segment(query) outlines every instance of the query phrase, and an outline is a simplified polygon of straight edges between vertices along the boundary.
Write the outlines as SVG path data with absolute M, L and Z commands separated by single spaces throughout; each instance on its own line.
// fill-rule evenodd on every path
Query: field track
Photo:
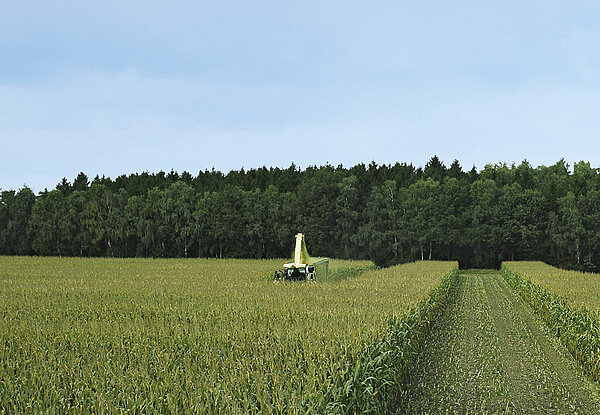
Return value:
M 463 271 L 457 283 L 450 293 L 447 304 L 428 337 L 411 373 L 397 407 L 397 413 L 422 414 L 595 414 L 600 413 L 600 403 L 597 386 L 586 378 L 568 353 L 535 316 L 532 311 L 509 287 L 499 272 L 485 270 Z

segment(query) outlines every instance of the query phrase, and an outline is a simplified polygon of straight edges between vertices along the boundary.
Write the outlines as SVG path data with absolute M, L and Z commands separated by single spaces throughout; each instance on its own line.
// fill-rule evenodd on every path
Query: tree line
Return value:
M 593 270 L 600 266 L 600 171 L 584 161 L 577 163 L 571 168 L 563 159 L 551 166 L 532 167 L 526 160 L 519 165 L 491 164 L 480 170 L 464 171 L 456 159 L 448 168 L 434 155 L 423 168 L 404 163 L 389 165 L 359 164 L 349 168 L 328 165 L 301 169 L 292 164 L 288 169 L 264 168 L 232 171 L 226 174 L 213 170 L 200 171 L 195 177 L 189 173 L 165 172 L 124 175 L 113 179 L 96 176 L 92 181 L 82 172 L 71 183 L 65 177 L 52 191 L 45 190 L 37 195 L 29 188 L 2 191 L 0 198 L 0 255 L 110 256 L 121 257 L 245 257 L 254 258 L 287 257 L 291 255 L 295 232 L 304 231 L 310 254 L 342 258 L 369 259 L 380 265 L 423 259 L 459 260 L 464 267 L 496 267 L 504 260 L 541 260 L 564 267 Z

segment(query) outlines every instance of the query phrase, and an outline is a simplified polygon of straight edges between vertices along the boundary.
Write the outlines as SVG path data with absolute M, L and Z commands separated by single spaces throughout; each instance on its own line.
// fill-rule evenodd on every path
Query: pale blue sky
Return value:
M 15 189 L 27 184 L 36 191 L 54 187 L 65 175 L 70 181 L 81 171 L 114 177 L 134 172 L 168 170 L 197 172 L 212 167 L 224 171 L 243 167 L 338 164 L 411 162 L 423 166 L 434 153 L 449 165 L 457 157 L 465 169 L 490 163 L 528 160 L 533 164 L 553 164 L 563 157 L 571 164 L 582 159 L 600 166 L 600 3 L 593 1 L 301 1 L 229 1 L 207 2 L 110 1 L 3 1 L 0 7 L 0 189 Z

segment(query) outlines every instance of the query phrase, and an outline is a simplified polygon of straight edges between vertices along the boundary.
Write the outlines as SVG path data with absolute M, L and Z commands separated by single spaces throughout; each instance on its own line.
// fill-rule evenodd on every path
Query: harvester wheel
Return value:
M 295 281 L 299 281 L 301 278 L 300 272 L 298 268 L 294 268 L 292 272 L 291 279 Z

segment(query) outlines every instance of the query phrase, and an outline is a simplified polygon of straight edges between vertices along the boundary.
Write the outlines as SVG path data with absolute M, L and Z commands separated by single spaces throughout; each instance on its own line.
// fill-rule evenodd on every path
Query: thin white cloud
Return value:
M 23 173 L 2 184 L 4 188 L 17 187 L 27 181 L 37 190 L 55 185 L 62 176 L 73 177 L 81 170 L 92 176 L 96 174 L 116 175 L 142 171 L 175 170 L 193 172 L 213 167 L 223 170 L 275 165 L 285 167 L 294 162 L 302 167 L 327 163 L 350 165 L 361 162 L 393 163 L 400 160 L 423 166 L 433 154 L 437 154 L 448 164 L 456 157 L 466 169 L 475 163 L 480 169 L 484 164 L 501 160 L 519 162 L 525 158 L 534 164 L 552 164 L 564 156 L 568 161 L 589 160 L 594 166 L 600 163 L 591 158 L 600 132 L 600 121 L 597 116 L 600 106 L 600 91 L 574 88 L 569 86 L 538 85 L 534 87 L 515 89 L 490 89 L 467 95 L 455 95 L 455 91 L 445 91 L 435 105 L 417 107 L 415 111 L 408 110 L 404 104 L 392 108 L 388 102 L 381 108 L 364 108 L 365 117 L 356 117 L 362 107 L 347 109 L 347 116 L 342 119 L 322 122 L 288 122 L 278 127 L 229 128 L 226 123 L 219 128 L 191 122 L 179 124 L 161 111 L 127 112 L 133 117 L 108 118 L 106 123 L 94 126 L 78 125 L 59 129 L 0 128 L 4 151 L 0 157 L 3 180 L 9 180 L 9 172 L 20 169 Z M 126 98 L 132 102 L 145 102 L 147 91 L 142 91 L 141 96 Z
M 585 159 L 599 165 L 596 143 L 599 134 L 600 64 L 596 52 L 600 46 L 599 8 L 589 1 L 575 4 L 514 2 L 491 9 L 488 3 L 465 1 L 450 5 L 388 2 L 371 3 L 321 2 L 180 3 L 166 7 L 159 2 L 60 3 L 39 1 L 35 7 L 9 1 L 0 16 L 0 53 L 6 58 L 0 72 L 0 187 L 20 187 L 25 181 L 37 190 L 53 186 L 64 176 L 72 178 L 80 171 L 113 176 L 138 171 L 219 169 L 224 170 L 272 165 L 288 166 L 292 161 L 299 165 L 408 161 L 422 166 L 435 153 L 448 164 L 457 157 L 466 168 L 498 160 L 550 164 L 563 157 L 570 161 Z

